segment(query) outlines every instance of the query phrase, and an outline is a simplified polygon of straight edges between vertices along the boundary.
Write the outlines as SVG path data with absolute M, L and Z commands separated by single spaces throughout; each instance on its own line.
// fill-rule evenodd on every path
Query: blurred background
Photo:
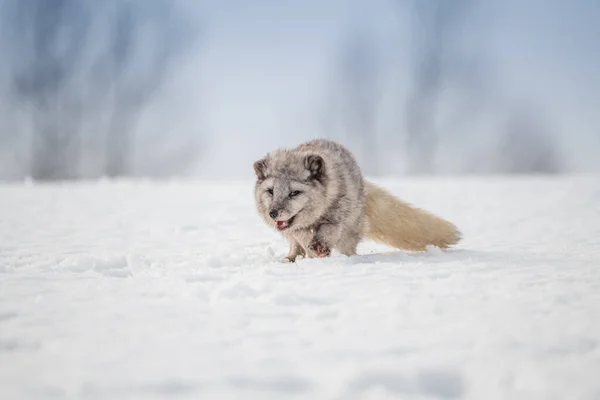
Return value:
M 292 146 L 310 138 L 325 137 L 341 140 L 354 151 L 367 175 L 533 173 L 587 173 L 600 172 L 600 2 L 593 0 L 305 0 L 301 1 L 259 0 L 0 0 L 0 180 L 45 180 L 188 176 L 213 179 L 243 179 L 253 177 L 252 162 L 274 148 Z

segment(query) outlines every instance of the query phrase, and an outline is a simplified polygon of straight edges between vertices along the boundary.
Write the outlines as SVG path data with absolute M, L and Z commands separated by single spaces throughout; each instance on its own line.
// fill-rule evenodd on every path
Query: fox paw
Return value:
M 322 258 L 330 255 L 331 251 L 328 247 L 320 242 L 315 242 L 309 246 L 309 249 L 314 252 L 317 256 Z
M 300 254 L 301 255 L 289 256 L 291 255 L 286 256 L 283 260 L 284 263 L 295 263 L 295 262 L 304 258 L 304 256 Z

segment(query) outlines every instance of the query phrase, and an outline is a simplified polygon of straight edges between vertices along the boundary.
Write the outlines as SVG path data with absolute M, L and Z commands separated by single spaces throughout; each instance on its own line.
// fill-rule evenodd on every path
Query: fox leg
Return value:
M 337 224 L 331 224 L 327 223 L 319 226 L 314 235 L 308 247 L 309 250 L 317 257 L 328 257 L 331 253 L 332 248 L 336 246 L 340 238 L 342 232 L 341 225 Z
M 292 238 L 289 239 L 290 247 L 289 252 L 287 256 L 285 258 L 290 262 L 295 262 L 296 258 L 299 256 L 305 256 L 305 252 L 301 245 L 300 245 L 296 239 Z
M 354 231 L 349 231 L 344 233 L 336 247 L 341 254 L 348 256 L 357 255 L 357 247 L 362 238 L 358 232 Z

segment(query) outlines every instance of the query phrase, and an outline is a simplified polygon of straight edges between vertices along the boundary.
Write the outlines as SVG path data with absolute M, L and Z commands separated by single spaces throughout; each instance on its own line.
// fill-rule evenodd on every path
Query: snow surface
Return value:
M 238 183 L 125 181 L 45 185 L 7 184 L 0 185 L 0 399 L 155 399 L 159 398 L 222 399 L 525 399 L 600 399 L 600 176 L 575 176 L 559 178 L 527 177 L 389 179 L 378 181 L 401 197 L 457 223 L 466 238 L 455 250 L 405 253 L 365 241 L 358 256 L 282 263 L 288 247 L 281 237 L 264 226 L 254 209 L 251 181 Z

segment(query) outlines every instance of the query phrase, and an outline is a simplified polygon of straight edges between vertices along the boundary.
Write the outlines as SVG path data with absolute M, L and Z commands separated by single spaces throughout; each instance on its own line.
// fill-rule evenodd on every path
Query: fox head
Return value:
M 327 178 L 325 161 L 320 155 L 294 152 L 285 150 L 281 150 L 270 154 L 255 162 L 253 166 L 256 176 L 255 195 L 258 211 L 267 223 L 281 231 L 298 227 L 307 227 L 314 221 L 316 212 L 320 211 L 325 203 Z

